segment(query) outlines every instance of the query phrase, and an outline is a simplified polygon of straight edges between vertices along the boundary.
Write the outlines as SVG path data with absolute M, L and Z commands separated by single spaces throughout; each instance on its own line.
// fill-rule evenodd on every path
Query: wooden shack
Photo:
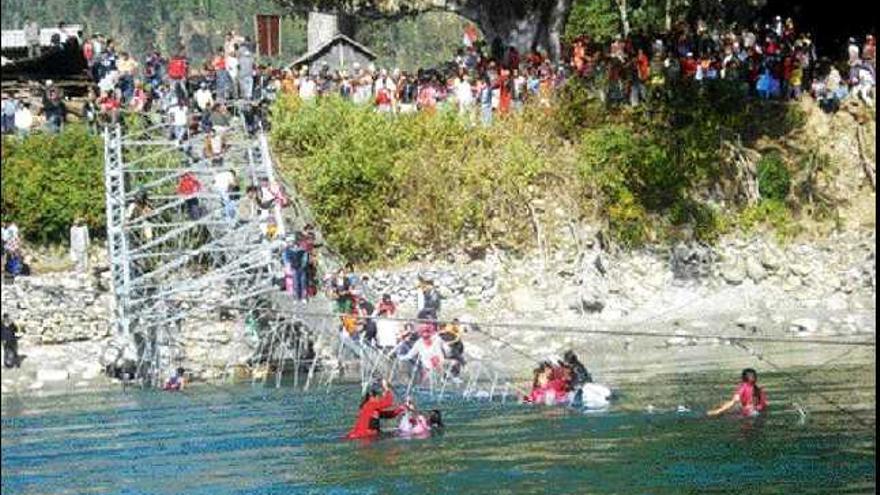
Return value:
M 290 67 L 296 71 L 305 66 L 311 74 L 317 74 L 325 64 L 331 72 L 339 70 L 346 70 L 350 72 L 355 64 L 365 67 L 376 59 L 376 55 L 372 51 L 343 34 L 337 34 L 327 41 L 295 60 Z

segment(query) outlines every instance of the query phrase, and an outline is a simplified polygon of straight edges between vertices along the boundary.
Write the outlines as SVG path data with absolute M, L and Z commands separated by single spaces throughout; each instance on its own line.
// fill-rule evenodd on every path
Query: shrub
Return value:
M 337 98 L 327 98 L 305 105 L 293 99 L 281 99 L 274 108 L 273 142 L 283 172 L 309 203 L 328 240 L 348 261 L 371 262 L 390 256 L 404 259 L 425 249 L 448 249 L 465 237 L 465 233 L 475 234 L 478 242 L 487 242 L 494 236 L 513 246 L 521 246 L 532 238 L 524 191 L 550 168 L 545 150 L 556 144 L 546 140 L 548 134 L 535 131 L 541 117 L 510 117 L 504 126 L 474 127 L 453 112 L 438 111 L 435 115 L 419 114 L 391 117 Z
M 71 124 L 60 134 L 34 133 L 23 139 L 16 137 L 4 137 L 2 151 L 2 212 L 4 220 L 15 221 L 26 238 L 44 243 L 53 242 L 67 242 L 70 225 L 77 216 L 82 216 L 92 231 L 100 235 L 104 228 L 105 205 L 103 171 L 103 146 L 100 137 L 90 134 L 84 126 Z
M 788 196 L 791 185 L 791 177 L 789 172 L 781 155 L 777 152 L 772 152 L 763 156 L 757 165 L 758 184 L 760 196 L 764 200 L 771 200 L 784 201 Z

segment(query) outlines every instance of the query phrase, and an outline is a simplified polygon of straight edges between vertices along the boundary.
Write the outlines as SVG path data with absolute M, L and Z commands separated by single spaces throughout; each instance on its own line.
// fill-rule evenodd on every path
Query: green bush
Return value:
M 104 230 L 105 202 L 103 172 L 103 145 L 100 137 L 90 134 L 84 126 L 71 124 L 60 134 L 34 133 L 23 139 L 10 136 L 4 136 L 2 150 L 2 214 L 4 220 L 15 221 L 27 239 L 44 243 L 68 242 L 69 228 L 76 216 L 82 216 L 90 228 L 98 235 Z
M 524 192 L 543 173 L 551 169 L 544 150 L 559 144 L 548 141 L 548 134 L 536 131 L 541 118 L 511 117 L 504 126 L 474 127 L 451 111 L 390 117 L 336 98 L 326 98 L 311 104 L 303 104 L 294 98 L 281 98 L 274 108 L 273 142 L 283 173 L 306 199 L 329 242 L 348 260 L 365 263 L 389 257 L 405 259 L 426 249 L 444 250 L 453 246 L 468 233 L 477 235 L 477 242 L 489 242 L 490 238 L 520 247 L 532 237 Z
M 781 155 L 777 152 L 771 152 L 761 158 L 757 166 L 758 183 L 759 191 L 762 200 L 771 200 L 784 201 L 788 196 L 791 186 L 791 177 L 789 172 Z

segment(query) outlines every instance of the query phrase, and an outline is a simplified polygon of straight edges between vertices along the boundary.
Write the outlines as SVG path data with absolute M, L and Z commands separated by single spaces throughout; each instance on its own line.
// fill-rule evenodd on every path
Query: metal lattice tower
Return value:
M 239 221 L 227 215 L 220 193 L 211 187 L 216 173 L 232 170 L 242 183 L 256 183 L 259 177 L 274 178 L 265 137 L 252 138 L 240 127 L 232 127 L 225 132 L 227 147 L 221 158 L 200 156 L 206 137 L 198 136 L 183 142 L 168 138 L 169 126 L 159 125 L 124 136 L 119 126 L 105 131 L 105 175 L 108 247 L 115 304 L 114 320 L 117 335 L 137 340 L 141 357 L 148 356 L 152 362 L 140 363 L 141 373 L 152 373 L 163 364 L 160 348 L 171 346 L 175 339 L 175 328 L 195 309 L 195 305 L 176 302 L 188 299 L 197 300 L 206 305 L 245 303 L 272 290 L 273 275 L 277 273 L 276 255 L 286 230 L 280 206 L 275 205 L 272 217 Z M 177 194 L 177 184 L 188 173 L 202 185 L 195 195 Z M 273 220 L 278 229 L 274 241 L 267 240 L 260 227 Z
M 222 166 L 216 157 L 204 157 L 200 152 L 207 138 L 200 134 L 182 142 L 169 138 L 170 126 L 159 125 L 124 135 L 120 126 L 105 130 L 105 179 L 108 247 L 115 303 L 114 322 L 117 336 L 134 344 L 138 354 L 137 375 L 144 383 L 158 384 L 178 356 L 182 321 L 215 318 L 221 308 L 234 308 L 242 314 L 258 314 L 267 323 L 259 348 L 265 368 L 263 383 L 272 367 L 277 387 L 285 370 L 295 366 L 294 384 L 301 380 L 304 389 L 317 381 L 314 375 L 319 368 L 331 369 L 322 382 L 329 386 L 340 373 L 355 373 L 365 388 L 374 376 L 382 376 L 408 389 L 417 386 L 415 370 L 398 362 L 394 357 L 344 335 L 327 299 L 319 297 L 302 306 L 280 291 L 275 282 L 282 273 L 280 254 L 285 233 L 312 223 L 307 208 L 291 193 L 292 204 L 284 209 L 276 202 L 271 211 L 245 221 L 225 217 L 221 194 L 211 188 L 215 173 L 232 169 L 243 186 L 267 177 L 272 185 L 283 185 L 275 174 L 267 138 L 262 131 L 251 137 L 240 123 L 225 130 L 227 147 L 222 154 Z M 471 356 L 460 381 L 432 375 L 428 384 L 433 393 L 463 391 L 465 395 L 476 393 L 478 384 L 484 384 L 489 397 L 511 385 L 481 360 Z M 178 181 L 186 174 L 191 174 L 203 185 L 196 195 L 185 196 L 177 192 Z M 321 264 L 326 271 L 336 264 L 331 252 L 321 253 Z M 267 223 L 275 223 L 278 232 L 271 241 L 265 236 Z M 190 215 L 191 201 L 198 200 L 198 215 Z M 294 326 L 298 337 L 291 335 Z

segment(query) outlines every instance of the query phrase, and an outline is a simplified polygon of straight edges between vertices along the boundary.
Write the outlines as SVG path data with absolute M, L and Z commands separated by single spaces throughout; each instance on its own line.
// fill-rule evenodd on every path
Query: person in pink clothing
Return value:
M 398 430 L 398 434 L 403 437 L 425 437 L 431 434 L 432 431 L 439 431 L 444 427 L 440 410 L 432 409 L 427 417 L 417 412 L 414 405 L 410 399 L 405 402 L 406 411 L 400 419 Z
M 543 403 L 549 405 L 553 405 L 568 401 L 567 387 L 564 378 L 557 373 L 554 373 L 555 369 L 549 362 L 544 362 L 535 370 L 535 374 L 532 391 L 527 396 L 523 397 L 523 402 L 527 403 L 538 404 Z
M 755 416 L 764 412 L 768 405 L 766 392 L 757 385 L 757 374 L 754 369 L 748 368 L 742 371 L 742 381 L 731 399 L 712 410 L 707 413 L 710 416 L 717 416 L 731 409 L 739 403 L 741 410 L 741 415 L 745 417 Z

